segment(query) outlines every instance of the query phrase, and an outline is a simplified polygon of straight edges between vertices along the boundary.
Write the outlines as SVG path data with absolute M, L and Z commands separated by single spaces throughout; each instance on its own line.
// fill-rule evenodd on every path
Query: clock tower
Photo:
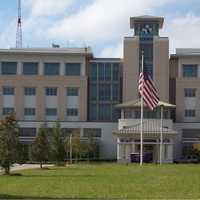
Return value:
M 124 42 L 124 64 L 123 97 L 123 101 L 126 101 L 138 99 L 138 80 L 141 67 L 141 63 L 142 51 L 144 54 L 144 71 L 150 75 L 155 82 L 158 88 L 161 100 L 168 101 L 169 91 L 169 82 L 168 78 L 169 72 L 169 42 L 167 37 L 160 37 L 159 30 L 163 27 L 164 17 L 159 17 L 144 15 L 145 16 L 131 17 L 130 20 L 130 28 L 134 30 L 134 37 L 125 37 Z

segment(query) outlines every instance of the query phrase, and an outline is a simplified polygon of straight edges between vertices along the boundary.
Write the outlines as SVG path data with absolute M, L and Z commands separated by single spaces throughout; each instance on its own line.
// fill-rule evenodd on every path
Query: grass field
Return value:
M 0 199 L 11 198 L 48 198 L 52 198 L 97 199 L 133 199 L 138 198 L 147 199 L 195 199 L 200 198 L 200 165 L 161 165 L 163 166 L 155 165 L 145 165 L 141 167 L 136 165 L 102 164 L 80 164 L 72 166 L 57 168 L 52 168 L 48 170 L 41 170 L 37 169 L 20 171 L 23 176 L 0 176 Z

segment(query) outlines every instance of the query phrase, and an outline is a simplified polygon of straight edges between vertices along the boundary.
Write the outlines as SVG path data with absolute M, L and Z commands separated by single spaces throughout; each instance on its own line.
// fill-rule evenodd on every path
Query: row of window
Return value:
M 91 137 L 100 138 L 102 134 L 102 130 L 99 128 L 84 128 L 83 131 L 83 137 L 87 137 L 87 138 Z M 35 137 L 36 135 L 37 129 L 35 128 L 20 128 L 19 135 L 21 137 Z M 79 133 L 80 136 L 80 129 L 72 128 L 62 128 L 63 136 L 68 136 L 74 133 Z
M 79 94 L 79 88 L 75 87 L 67 87 L 66 90 L 66 95 L 69 96 L 78 96 Z M 36 94 L 36 88 L 34 87 L 25 87 L 24 90 L 24 95 L 29 96 L 35 96 Z M 52 87 L 54 88 L 47 87 L 46 89 L 45 87 L 45 92 L 46 96 L 57 96 L 57 88 Z M 15 88 L 13 87 L 3 87 L 3 95 L 15 95 Z
M 195 110 L 191 109 L 189 109 L 185 110 L 185 114 L 184 112 L 185 117 L 195 117 L 196 115 L 196 114 Z
M 89 76 L 92 81 L 98 81 L 96 80 L 103 81 L 108 81 L 112 80 L 117 81 L 120 79 L 120 64 L 118 63 L 93 63 L 90 65 L 89 72 L 90 70 Z
M 196 88 L 185 88 L 184 91 L 184 96 L 187 97 L 196 97 Z
M 22 74 L 25 75 L 38 75 L 39 73 L 39 63 L 37 62 L 24 62 L 22 65 Z M 81 63 L 65 63 L 65 75 L 68 76 L 80 76 L 81 74 Z M 4 75 L 16 75 L 17 73 L 17 62 L 2 62 L 1 65 L 1 74 Z M 43 74 L 51 76 L 52 75 L 60 75 L 60 63 L 44 63 L 44 70 Z
M 35 116 L 36 114 L 36 109 L 34 108 L 24 108 L 24 116 Z M 78 109 L 76 108 L 68 108 L 66 111 L 66 115 L 69 116 L 78 116 Z M 57 116 L 57 109 L 55 108 L 46 108 L 46 116 Z M 15 109 L 10 107 L 6 107 L 4 108 L 3 109 L 3 115 L 7 115 L 11 113 L 14 113 L 15 111 Z
M 198 65 L 196 64 L 184 64 L 183 63 L 182 68 L 183 77 L 197 77 L 198 75 Z

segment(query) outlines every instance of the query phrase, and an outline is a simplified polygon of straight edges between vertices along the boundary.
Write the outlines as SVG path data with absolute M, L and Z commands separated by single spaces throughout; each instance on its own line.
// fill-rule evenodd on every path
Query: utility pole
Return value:
M 70 134 L 70 164 L 72 164 L 72 134 Z
M 16 40 L 16 48 L 22 48 L 22 24 L 21 9 L 21 0 L 18 0 L 18 14 L 17 25 Z

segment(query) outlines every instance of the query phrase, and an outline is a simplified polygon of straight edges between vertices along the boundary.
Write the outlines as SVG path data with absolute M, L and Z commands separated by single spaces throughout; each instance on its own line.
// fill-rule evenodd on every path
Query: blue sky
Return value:
M 123 45 L 123 37 L 133 35 L 133 30 L 129 30 L 129 17 L 134 16 L 147 14 L 161 16 L 165 17 L 165 22 L 163 30 L 161 32 L 161 36 L 168 36 L 170 40 L 170 53 L 174 53 L 175 48 L 187 47 L 194 48 L 200 48 L 199 32 L 200 32 L 200 0 L 22 0 L 23 32 L 23 47 L 50 47 L 52 43 L 60 44 L 63 47 L 70 47 L 91 46 L 94 52 L 95 56 L 104 57 L 122 57 Z M 8 48 L 15 47 L 16 32 L 17 0 L 7 0 L 0 3 L 0 25 L 1 29 L 0 36 L 0 48 Z

